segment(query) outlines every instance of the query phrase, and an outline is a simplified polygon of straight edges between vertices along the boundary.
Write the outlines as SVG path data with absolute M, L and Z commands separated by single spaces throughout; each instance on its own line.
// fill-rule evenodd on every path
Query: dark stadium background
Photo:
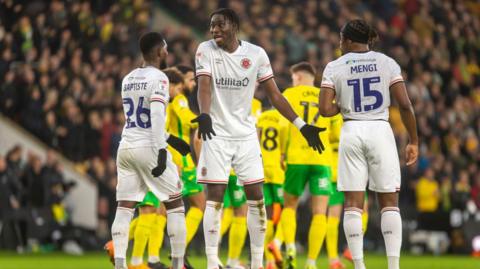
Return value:
M 403 251 L 413 253 L 451 253 L 468 255 L 473 252 L 472 239 L 480 234 L 480 7 L 479 1 L 401 0 L 366 1 L 260 0 L 190 0 L 164 1 L 132 0 L 110 1 L 16 1 L 0 0 L 0 249 L 28 252 L 99 250 L 110 236 L 108 231 L 114 218 L 116 171 L 114 159 L 124 123 L 120 93 L 121 77 L 141 63 L 137 43 L 139 36 L 148 30 L 158 30 L 167 38 L 169 54 L 168 66 L 183 64 L 193 66 L 193 57 L 198 43 L 209 38 L 208 28 L 209 14 L 218 7 L 232 7 L 241 18 L 241 38 L 263 47 L 269 55 L 278 85 L 282 90 L 290 85 L 289 66 L 305 60 L 315 65 L 320 74 L 327 63 L 338 56 L 339 29 L 348 19 L 363 17 L 378 30 L 380 39 L 374 48 L 396 59 L 402 68 L 417 117 L 420 140 L 420 157 L 417 165 L 407 169 L 402 162 L 402 186 L 400 197 L 404 231 Z M 370 195 L 370 220 L 364 246 L 369 250 L 381 251 L 383 246 L 375 197 Z M 298 244 L 305 247 L 309 220 L 309 205 L 305 201 L 299 210 Z M 391 121 L 399 149 L 403 150 L 408 139 L 395 106 L 391 111 Z M 436 206 L 429 210 L 418 209 L 419 197 L 433 200 Z M 193 244 L 192 252 L 203 253 L 203 239 L 201 231 Z M 431 183 L 437 191 L 424 194 L 417 184 Z M 66 209 L 68 214 L 53 213 L 52 205 Z M 265 94 L 260 89 L 255 95 L 267 106 Z M 196 97 L 190 96 L 191 109 L 196 109 Z

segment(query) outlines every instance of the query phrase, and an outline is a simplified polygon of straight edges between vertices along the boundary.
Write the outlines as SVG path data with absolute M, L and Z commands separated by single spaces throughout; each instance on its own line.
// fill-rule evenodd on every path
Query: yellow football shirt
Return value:
M 197 128 L 197 124 L 191 123 L 191 120 L 197 117 L 190 109 L 188 104 L 188 100 L 185 95 L 181 94 L 175 96 L 169 105 L 167 109 L 167 132 L 178 137 L 186 142 L 190 144 L 190 134 L 192 129 Z M 195 168 L 195 165 L 190 154 L 183 156 L 175 150 L 169 146 L 169 149 L 172 155 L 172 159 L 177 166 L 182 169 L 191 169 Z
M 258 119 L 257 126 L 259 133 L 259 137 L 265 172 L 265 183 L 283 184 L 284 180 L 284 174 L 280 164 L 281 158 L 281 135 L 280 137 L 281 130 L 280 119 L 283 118 L 277 110 L 269 110 L 262 113 Z
M 331 124 L 332 119 L 322 117 L 319 112 L 318 101 L 320 90 L 318 87 L 301 85 L 286 89 L 283 94 L 290 104 L 295 112 L 308 124 L 311 124 L 320 127 L 326 128 L 326 130 L 320 133 L 320 137 L 325 148 L 325 150 L 320 154 L 312 149 L 298 129 L 292 124 L 285 120 L 288 128 L 283 128 L 285 131 L 286 142 L 285 147 L 286 151 L 285 156 L 287 164 L 320 165 L 331 166 L 332 150 L 329 140 Z

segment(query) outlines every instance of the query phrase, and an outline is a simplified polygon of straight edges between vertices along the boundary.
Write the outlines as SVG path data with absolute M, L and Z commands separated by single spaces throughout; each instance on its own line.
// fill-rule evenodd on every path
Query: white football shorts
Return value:
M 264 178 L 263 162 L 259 142 L 257 136 L 247 140 L 228 140 L 215 136 L 211 139 L 203 142 L 197 168 L 197 183 L 228 184 L 228 178 L 232 167 L 237 176 L 237 185 L 248 185 L 263 182 Z
M 167 151 L 167 166 L 164 172 L 161 176 L 154 178 L 151 173 L 152 169 L 157 166 L 157 161 L 158 151 L 149 147 L 137 148 L 119 149 L 117 155 L 117 171 L 118 177 L 116 197 L 118 201 L 134 201 L 141 202 L 146 194 L 149 190 L 154 193 L 157 198 L 161 201 L 166 201 L 175 199 L 181 196 L 182 187 L 182 183 L 179 177 L 176 166 L 173 162 L 170 152 Z
M 369 189 L 376 192 L 385 193 L 396 192 L 400 190 L 401 178 L 398 154 L 394 136 L 389 122 L 380 120 L 372 121 L 354 121 L 345 121 L 341 130 L 339 149 L 338 180 L 337 187 L 339 191 L 365 191 L 368 183 Z

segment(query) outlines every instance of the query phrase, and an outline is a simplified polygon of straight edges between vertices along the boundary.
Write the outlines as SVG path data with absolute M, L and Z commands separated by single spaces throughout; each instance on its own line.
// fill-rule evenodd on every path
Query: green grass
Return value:
M 14 253 L 0 252 L 0 268 L 3 269 L 100 269 L 109 269 L 113 268 L 108 259 L 102 252 L 89 253 L 83 256 L 71 256 L 60 253 L 36 254 L 29 254 L 19 255 Z M 466 256 L 442 256 L 438 257 L 428 256 L 410 256 L 404 255 L 401 260 L 401 269 L 476 269 L 480 268 L 480 259 L 476 259 Z M 386 260 L 384 256 L 366 254 L 366 264 L 368 269 L 387 269 Z M 206 261 L 204 257 L 200 256 L 193 256 L 189 259 L 196 269 L 206 269 Z M 318 269 L 328 268 L 327 260 L 325 256 L 321 256 L 318 260 Z M 298 261 L 298 269 L 303 269 L 305 257 L 301 256 Z M 348 266 L 347 268 L 352 269 L 352 265 L 345 261 Z M 224 262 L 226 257 L 223 257 Z

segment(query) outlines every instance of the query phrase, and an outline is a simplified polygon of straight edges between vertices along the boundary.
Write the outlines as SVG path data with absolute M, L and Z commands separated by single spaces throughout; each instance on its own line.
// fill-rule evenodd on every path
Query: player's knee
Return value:
M 166 207 L 167 213 L 167 215 L 169 211 L 174 209 L 181 208 L 183 209 L 184 207 L 183 201 L 181 197 L 178 198 L 173 200 L 171 200 L 164 202 L 165 207 Z
M 136 201 L 118 201 L 118 207 L 129 208 L 131 208 L 129 209 L 135 208 L 135 207 L 137 203 Z
M 245 185 L 244 187 L 247 200 L 263 200 L 263 183 L 255 183 L 257 184 Z
M 207 194 L 207 200 L 209 201 L 213 201 L 218 203 L 222 203 L 223 201 L 225 190 L 227 186 L 226 184 L 207 184 L 206 190 Z

